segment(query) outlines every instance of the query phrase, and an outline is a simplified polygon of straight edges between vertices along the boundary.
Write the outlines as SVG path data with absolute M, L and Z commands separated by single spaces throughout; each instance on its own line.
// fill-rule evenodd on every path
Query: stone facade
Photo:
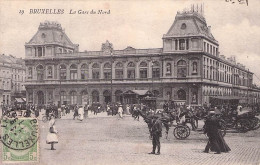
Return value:
M 172 25 L 167 33 L 163 35 L 163 48 L 145 49 L 136 49 L 132 47 L 128 47 L 122 50 L 115 50 L 110 42 L 107 41 L 101 45 L 101 51 L 92 51 L 78 52 L 78 45 L 72 43 L 67 36 L 59 23 L 55 22 L 47 22 L 41 23 L 36 34 L 29 42 L 25 44 L 26 54 L 26 68 L 27 76 L 26 83 L 27 99 L 28 103 L 41 104 L 59 103 L 66 104 L 81 104 L 98 102 L 103 104 L 109 102 L 124 102 L 123 93 L 129 90 L 146 90 L 153 91 L 154 95 L 160 100 L 173 100 L 181 104 L 196 105 L 208 104 L 211 97 L 222 96 L 235 96 L 240 98 L 241 102 L 256 102 L 260 99 L 253 100 L 251 96 L 259 94 L 259 89 L 252 88 L 253 74 L 241 64 L 237 64 L 234 57 L 226 59 L 223 55 L 219 55 L 219 45 L 217 41 L 211 33 L 211 30 L 201 12 L 191 9 L 190 11 L 178 12 Z

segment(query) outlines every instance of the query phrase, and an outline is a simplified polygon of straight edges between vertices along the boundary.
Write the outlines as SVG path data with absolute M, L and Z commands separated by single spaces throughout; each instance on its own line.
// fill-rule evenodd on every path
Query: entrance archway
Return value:
M 111 103 L 111 93 L 107 90 L 103 92 L 104 100 L 104 101 L 106 104 Z
M 181 89 L 177 91 L 178 100 L 186 100 L 186 92 L 182 89 Z
M 123 93 L 121 90 L 117 90 L 115 93 L 116 102 L 120 102 L 122 105 L 123 101 L 123 97 L 122 94 Z
M 44 103 L 44 93 L 42 91 L 38 91 L 37 93 L 38 101 L 38 105 L 43 105 Z

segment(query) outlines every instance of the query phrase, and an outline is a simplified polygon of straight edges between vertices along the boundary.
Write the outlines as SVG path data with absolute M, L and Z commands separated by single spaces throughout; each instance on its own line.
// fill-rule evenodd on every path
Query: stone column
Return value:
M 90 63 L 88 63 L 89 68 L 88 71 L 88 79 L 92 79 L 92 66 L 91 68 L 92 64 Z
M 177 39 L 177 50 L 179 50 L 179 39 Z
M 190 37 L 189 40 L 189 50 L 192 50 L 192 42 Z
M 77 80 L 80 80 L 81 78 L 81 65 L 79 63 L 77 66 Z
M 100 65 L 100 72 L 99 70 L 100 74 L 100 79 L 104 79 L 104 69 L 102 63 Z
M 123 78 L 126 79 L 127 79 L 127 62 L 123 64 Z
M 153 61 L 151 60 L 148 64 L 148 78 L 151 79 L 152 77 L 152 71 L 153 65 Z
M 114 61 L 111 65 L 112 72 L 112 76 L 111 74 L 113 80 L 114 78 L 115 80 L 115 64 Z
M 171 49 L 172 47 L 172 50 L 175 50 L 175 40 L 173 38 L 171 43 L 172 43 Z
M 186 50 L 186 39 L 184 39 L 184 50 Z
M 139 79 L 140 78 L 139 73 L 139 63 L 138 62 L 134 65 L 136 65 L 135 70 L 136 75 L 135 73 L 135 79 Z

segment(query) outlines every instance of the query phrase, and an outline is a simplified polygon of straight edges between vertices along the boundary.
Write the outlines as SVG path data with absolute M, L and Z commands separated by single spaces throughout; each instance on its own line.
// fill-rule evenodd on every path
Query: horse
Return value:
M 132 116 L 136 118 L 140 116 L 142 116 L 144 120 L 147 124 L 149 129 L 150 135 L 151 138 L 151 131 L 152 123 L 152 119 L 157 119 L 161 120 L 163 125 L 165 126 L 166 130 L 166 139 L 168 139 L 168 135 L 169 129 L 171 125 L 171 124 L 175 119 L 176 121 L 176 116 L 172 114 L 174 113 L 162 114 L 164 113 L 150 114 L 149 113 L 147 114 L 144 113 L 140 110 L 136 110 L 133 114 Z

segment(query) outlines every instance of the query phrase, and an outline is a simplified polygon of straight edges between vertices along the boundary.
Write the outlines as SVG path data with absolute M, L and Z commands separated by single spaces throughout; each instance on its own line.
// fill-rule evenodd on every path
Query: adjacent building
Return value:
M 124 93 L 131 91 L 137 94 L 144 94 L 149 91 L 160 100 L 173 100 L 180 104 L 196 105 L 209 104 L 212 98 L 227 97 L 239 98 L 241 103 L 248 103 L 259 102 L 259 89 L 253 87 L 253 73 L 247 69 L 241 64 L 236 62 L 235 57 L 226 58 L 224 55 L 220 55 L 218 42 L 211 33 L 211 27 L 207 25 L 202 8 L 197 10 L 193 7 L 189 11 L 177 12 L 174 22 L 167 32 L 162 38 L 163 47 L 150 49 L 137 49 L 130 46 L 122 50 L 115 50 L 109 40 L 102 44 L 100 51 L 92 51 L 78 52 L 79 45 L 71 42 L 59 23 L 46 21 L 40 24 L 37 32 L 28 43 L 25 44 L 26 84 L 25 84 L 28 103 L 41 104 L 83 104 L 87 102 L 92 103 L 97 102 L 101 103 L 116 102 L 131 103 Z
M 24 85 L 26 75 L 25 72 L 25 63 L 23 59 L 14 57 L 15 56 L 1 54 L 0 57 L 0 96 L 1 104 L 10 105 L 16 102 L 23 102 L 26 97 L 26 93 Z

